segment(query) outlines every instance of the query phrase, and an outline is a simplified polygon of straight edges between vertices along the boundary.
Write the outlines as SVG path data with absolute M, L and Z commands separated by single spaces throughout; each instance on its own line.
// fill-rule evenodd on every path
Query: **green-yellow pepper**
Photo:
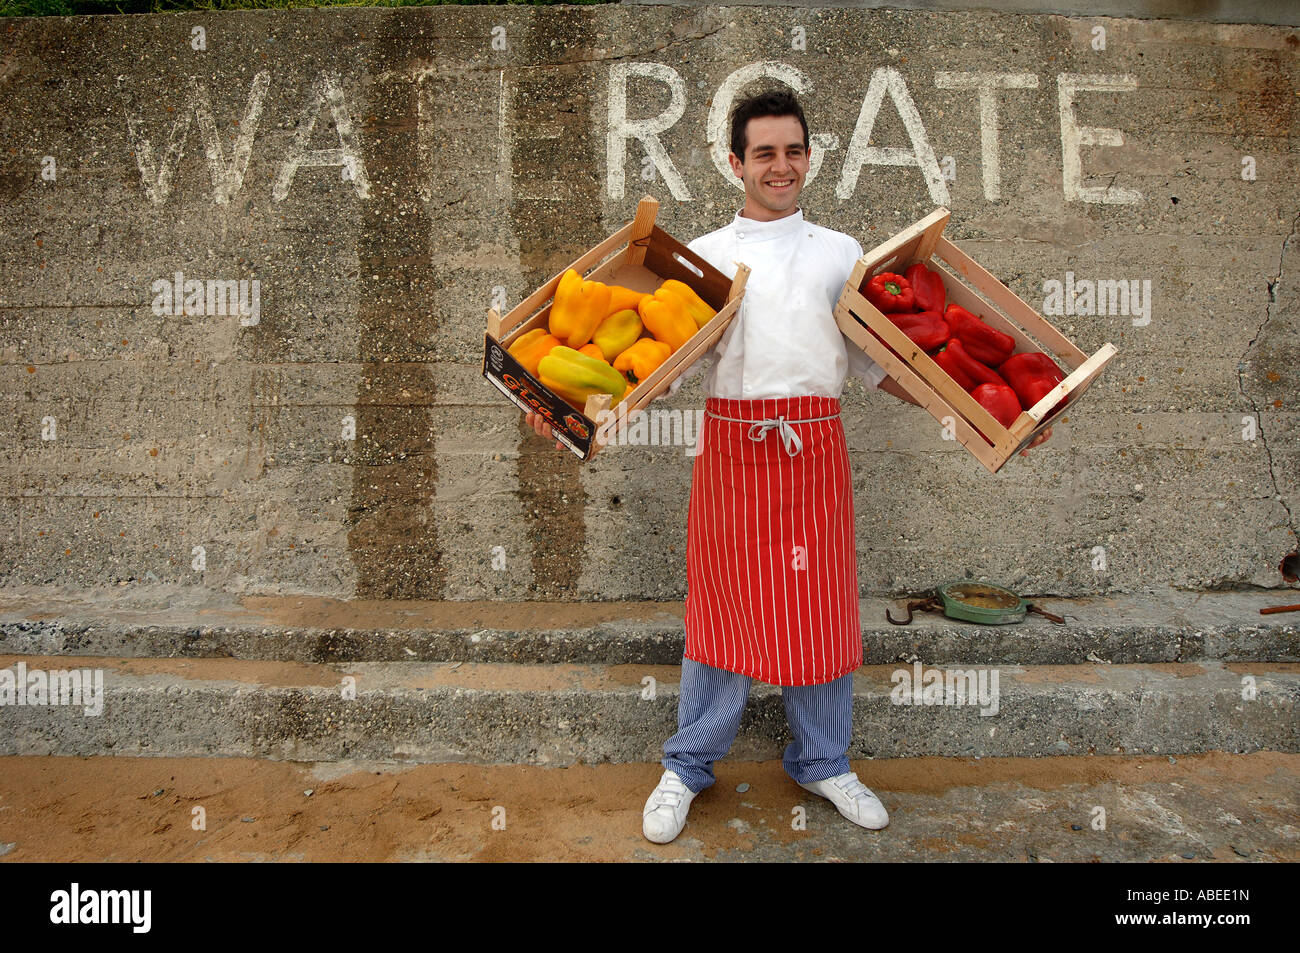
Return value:
M 627 388 L 627 382 L 623 376 L 606 362 L 596 359 L 564 345 L 552 349 L 539 363 L 540 380 L 542 384 L 581 410 L 585 408 L 587 398 L 592 394 L 607 393 L 611 395 L 612 404 L 617 404 L 622 398 Z
M 623 351 L 632 345 L 641 336 L 643 324 L 638 312 L 629 308 L 617 312 L 604 319 L 593 334 L 592 340 L 600 349 L 605 359 L 611 362 Z

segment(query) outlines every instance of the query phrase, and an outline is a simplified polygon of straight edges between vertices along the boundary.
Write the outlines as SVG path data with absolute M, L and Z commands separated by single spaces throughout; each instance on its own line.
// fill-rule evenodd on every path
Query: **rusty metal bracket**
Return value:
M 888 622 L 895 625 L 909 625 L 913 619 L 913 611 L 918 610 L 935 610 L 942 611 L 942 604 L 934 596 L 923 599 L 910 601 L 905 605 L 906 617 L 902 622 L 892 617 L 890 607 L 886 607 L 885 616 Z

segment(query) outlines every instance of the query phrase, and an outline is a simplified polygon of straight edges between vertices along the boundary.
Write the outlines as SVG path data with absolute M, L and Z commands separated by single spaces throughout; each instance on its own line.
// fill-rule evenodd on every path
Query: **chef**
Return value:
M 711 764 L 728 753 L 739 726 L 753 678 L 780 686 L 793 740 L 784 751 L 783 766 L 797 784 L 830 800 L 847 819 L 870 830 L 886 827 L 889 815 L 877 797 L 852 771 L 846 754 L 851 742 L 852 674 L 862 663 L 852 483 L 839 399 L 847 375 L 913 404 L 918 403 L 838 329 L 832 308 L 863 249 L 854 237 L 808 222 L 797 201 L 810 165 L 808 125 L 796 96 L 782 87 L 739 100 L 732 112 L 729 163 L 745 188 L 745 203 L 729 224 L 690 243 L 689 248 L 731 278 L 741 261 L 751 269 L 740 312 L 707 357 L 711 358 L 701 450 L 694 463 L 688 513 L 686 635 L 678 709 L 679 730 L 664 744 L 663 775 L 643 808 L 643 836 L 665 844 L 681 833 L 692 798 L 716 781 Z M 670 385 L 668 397 L 703 367 L 700 361 Z M 529 425 L 549 437 L 549 424 L 530 414 Z M 1050 427 L 1030 445 L 1047 440 Z

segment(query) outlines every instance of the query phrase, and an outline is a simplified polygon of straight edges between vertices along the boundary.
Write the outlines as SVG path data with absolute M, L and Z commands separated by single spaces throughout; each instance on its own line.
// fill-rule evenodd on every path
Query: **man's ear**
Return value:
M 734 152 L 728 152 L 728 161 L 734 175 L 738 178 L 743 178 L 743 162 L 737 158 Z

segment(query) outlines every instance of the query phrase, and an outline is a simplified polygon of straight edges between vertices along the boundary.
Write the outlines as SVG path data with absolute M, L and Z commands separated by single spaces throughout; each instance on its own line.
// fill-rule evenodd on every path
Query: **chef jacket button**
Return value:
M 742 239 L 746 236 L 744 232 L 738 232 L 738 237 Z

